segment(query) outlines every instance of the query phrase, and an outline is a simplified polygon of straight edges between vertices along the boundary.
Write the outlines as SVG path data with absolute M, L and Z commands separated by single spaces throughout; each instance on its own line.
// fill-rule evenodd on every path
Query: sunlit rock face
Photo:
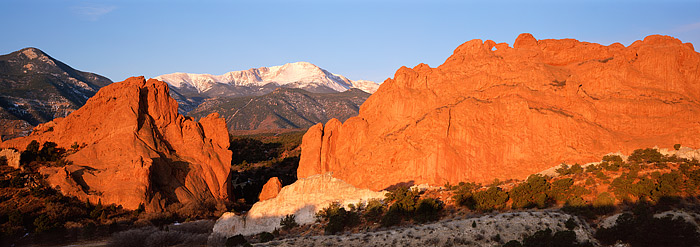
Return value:
M 251 235 L 263 232 L 271 232 L 280 227 L 280 220 L 287 215 L 294 214 L 296 218 L 296 222 L 300 224 L 307 224 L 315 222 L 315 213 L 334 202 L 338 202 L 342 205 L 353 204 L 375 198 L 382 199 L 385 193 L 372 191 L 367 189 L 359 189 L 339 179 L 334 178 L 329 174 L 320 174 L 297 180 L 294 184 L 283 187 L 276 197 L 255 203 L 249 212 L 244 215 L 236 215 L 232 213 L 225 213 L 217 222 L 213 229 L 213 233 L 229 237 L 240 234 L 245 235 Z
M 73 163 L 64 167 L 45 167 L 39 171 L 48 176 L 48 182 L 65 194 L 94 203 L 121 205 L 128 209 L 135 209 L 143 203 L 147 210 L 159 211 L 169 203 L 179 202 L 183 203 L 203 201 L 209 199 L 229 199 L 229 174 L 232 153 L 228 150 L 229 138 L 224 120 L 214 113 L 197 122 L 178 113 L 178 105 L 169 95 L 169 88 L 165 83 L 154 79 L 146 80 L 142 77 L 133 77 L 121 82 L 112 84 L 104 87 L 82 107 L 65 118 L 59 118 L 36 127 L 30 136 L 13 139 L 1 143 L 0 147 L 11 147 L 22 150 L 34 139 L 41 143 L 49 141 L 57 143 L 59 147 L 70 149 L 74 145 L 80 146 L 77 152 L 70 154 L 66 159 Z
M 281 183 L 278 178 L 279 177 L 273 177 L 268 180 L 268 182 L 264 184 L 260 194 L 259 197 L 259 201 L 262 201 L 267 200 L 273 198 L 277 196 L 282 187 Z
M 303 139 L 302 153 L 298 174 L 299 178 L 333 171 L 333 176 L 358 187 L 379 190 L 399 183 L 440 185 L 465 181 L 488 183 L 494 180 L 523 179 L 529 175 L 564 162 L 571 164 L 591 162 L 610 152 L 630 153 L 634 149 L 657 146 L 668 148 L 677 143 L 696 148 L 700 145 L 700 85 L 700 56 L 691 45 L 669 36 L 651 35 L 626 47 L 616 42 L 608 46 L 569 39 L 555 40 L 538 40 L 529 34 L 521 34 L 512 46 L 491 41 L 473 40 L 460 45 L 444 63 L 436 68 L 421 64 L 413 68 L 400 67 L 393 79 L 388 79 L 362 106 L 359 115 L 341 123 L 337 119 L 311 127 Z

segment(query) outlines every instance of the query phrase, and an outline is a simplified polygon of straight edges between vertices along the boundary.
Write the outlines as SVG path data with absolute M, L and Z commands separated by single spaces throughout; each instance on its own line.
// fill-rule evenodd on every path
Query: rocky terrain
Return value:
M 187 114 L 198 119 L 214 112 L 219 113 L 226 121 L 228 128 L 232 133 L 242 130 L 249 130 L 270 131 L 278 129 L 305 129 L 317 123 L 325 122 L 333 118 L 344 120 L 357 115 L 361 104 L 371 95 L 358 89 L 350 89 L 344 92 L 322 93 L 311 93 L 301 89 L 285 88 L 277 88 L 273 92 L 260 96 L 211 98 L 206 100 L 196 108 Z
M 338 179 L 333 178 L 330 174 L 315 175 L 298 181 L 282 188 L 275 197 L 255 203 L 251 209 L 244 215 L 237 215 L 233 213 L 226 213 L 219 219 L 214 227 L 214 233 L 226 238 L 239 234 L 250 235 L 262 232 L 271 232 L 280 227 L 280 220 L 287 215 L 295 215 L 296 221 L 300 224 L 308 224 L 315 221 L 316 212 L 334 202 L 339 202 L 343 205 L 356 203 L 374 198 L 384 198 L 384 192 L 375 192 L 365 189 L 358 189 Z
M 197 121 L 179 114 L 177 102 L 170 97 L 167 84 L 153 79 L 147 81 L 142 77 L 133 77 L 124 81 L 105 86 L 82 107 L 65 118 L 58 118 L 36 127 L 31 135 L 10 140 L 0 143 L 0 148 L 13 148 L 23 151 L 34 141 L 39 145 L 49 142 L 56 143 L 58 148 L 75 151 L 65 158 L 67 163 L 61 166 L 43 167 L 38 171 L 48 177 L 47 182 L 65 195 L 76 197 L 83 201 L 120 205 L 133 211 L 143 205 L 147 211 L 161 211 L 168 205 L 174 203 L 202 203 L 208 200 L 230 200 L 230 184 L 229 177 L 232 153 L 228 148 L 230 144 L 224 120 L 214 113 Z
M 523 179 L 532 174 L 562 163 L 588 163 L 609 152 L 629 153 L 638 148 L 658 146 L 668 148 L 677 143 L 693 147 L 700 146 L 700 85 L 700 56 L 690 44 L 668 36 L 651 35 L 626 47 L 618 43 L 607 46 L 570 39 L 554 40 L 538 40 L 529 34 L 521 34 L 512 46 L 491 41 L 473 40 L 460 45 L 443 64 L 435 68 L 422 64 L 411 69 L 403 67 L 361 106 L 359 115 L 344 121 L 332 120 L 309 129 L 303 140 L 298 178 L 333 171 L 333 176 L 361 188 L 380 190 L 399 183 L 440 185 L 465 181 L 487 183 L 494 180 Z
M 565 223 L 572 218 L 578 226 L 574 231 L 579 242 L 596 242 L 591 227 L 584 222 L 579 220 L 576 216 L 554 211 L 524 211 L 520 212 L 497 213 L 482 215 L 462 216 L 455 218 L 447 219 L 434 223 L 421 225 L 400 227 L 371 232 L 354 233 L 339 235 L 307 236 L 290 238 L 259 244 L 259 246 L 500 246 L 511 240 L 522 240 L 524 235 L 529 235 L 548 228 L 554 231 L 566 230 Z
M 55 118 L 64 117 L 79 108 L 102 87 L 113 82 L 107 78 L 93 73 L 78 71 L 35 48 L 26 48 L 12 53 L 0 56 L 0 140 L 5 140 L 16 137 L 27 135 L 34 126 L 51 120 Z

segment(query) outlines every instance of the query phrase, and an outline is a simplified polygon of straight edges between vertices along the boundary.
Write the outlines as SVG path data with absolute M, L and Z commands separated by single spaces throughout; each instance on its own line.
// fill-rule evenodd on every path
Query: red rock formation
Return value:
M 34 139 L 40 142 L 53 141 L 61 147 L 68 148 L 74 143 L 81 144 L 80 150 L 66 157 L 74 164 L 58 168 L 44 168 L 40 171 L 49 175 L 48 181 L 54 186 L 58 186 L 63 193 L 96 203 L 100 201 L 104 204 L 115 203 L 134 210 L 142 203 L 148 205 L 147 209 L 156 210 L 171 202 L 196 202 L 212 198 L 229 199 L 229 170 L 232 153 L 228 150 L 229 138 L 225 122 L 214 113 L 196 122 L 190 118 L 177 114 L 178 105 L 174 99 L 170 98 L 168 86 L 164 83 L 153 79 L 147 81 L 142 77 L 133 77 L 124 81 L 104 87 L 81 108 L 68 116 L 37 126 L 30 136 L 14 139 L 1 143 L 0 147 L 13 147 L 22 150 Z
M 268 181 L 263 187 L 261 192 L 259 196 L 259 201 L 263 201 L 268 199 L 275 198 L 278 194 L 282 187 L 281 183 L 277 177 L 273 177 L 268 180 Z
M 497 179 L 525 179 L 528 175 L 562 163 L 591 162 L 610 152 L 630 153 L 633 149 L 657 146 L 669 147 L 678 142 L 693 147 L 700 146 L 700 86 L 700 57 L 691 44 L 666 36 L 652 35 L 627 47 L 617 43 L 607 46 L 570 39 L 556 40 L 536 40 L 531 34 L 520 34 L 511 49 L 508 44 L 489 41 L 473 40 L 460 45 L 444 63 L 435 69 L 421 63 L 412 69 L 403 67 L 363 104 L 359 115 L 341 124 L 333 119 L 324 127 L 320 125 L 312 127 L 303 138 L 301 161 L 298 172 L 298 178 L 329 171 L 336 177 L 356 186 L 378 190 L 399 183 L 443 185 L 447 182 L 473 181 L 487 183 Z

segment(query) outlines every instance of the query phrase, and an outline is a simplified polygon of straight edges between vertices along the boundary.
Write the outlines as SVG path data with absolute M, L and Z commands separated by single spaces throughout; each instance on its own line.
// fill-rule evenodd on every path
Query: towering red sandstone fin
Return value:
M 204 118 L 198 123 L 177 113 L 178 103 L 169 96 L 169 88 L 165 83 L 152 79 L 146 80 L 142 77 L 133 77 L 121 82 L 112 84 L 104 87 L 82 107 L 63 119 L 58 119 L 36 127 L 31 136 L 4 141 L 0 146 L 24 149 L 33 139 L 42 142 L 51 141 L 67 149 L 74 144 L 81 145 L 80 149 L 66 158 L 73 163 L 65 167 L 55 168 L 42 168 L 41 172 L 49 176 L 48 180 L 52 186 L 59 186 L 62 192 L 86 201 L 123 205 L 126 209 L 136 209 L 140 204 L 149 205 L 151 209 L 161 208 L 169 202 L 196 202 L 211 198 L 226 199 L 230 198 L 228 178 L 232 152 L 228 150 L 228 133 L 224 121 L 214 114 Z
M 298 172 L 300 178 L 326 172 L 355 186 L 377 190 L 401 183 L 440 185 L 465 181 L 488 183 L 494 180 L 523 179 L 531 174 L 565 162 L 570 164 L 591 162 L 610 152 L 629 153 L 635 149 L 657 146 L 669 147 L 678 142 L 693 147 L 700 146 L 700 61 L 700 55 L 689 45 L 669 36 L 652 35 L 627 47 L 617 44 L 606 46 L 569 39 L 555 40 L 549 39 L 537 40 L 530 34 L 520 34 L 511 49 L 507 44 L 495 44 L 491 41 L 472 40 L 460 45 L 444 63 L 436 68 L 420 65 L 412 69 L 404 67 L 397 70 L 394 79 L 387 79 L 376 93 L 363 104 L 359 115 L 341 124 L 335 121 L 312 127 L 303 138 L 301 159 Z

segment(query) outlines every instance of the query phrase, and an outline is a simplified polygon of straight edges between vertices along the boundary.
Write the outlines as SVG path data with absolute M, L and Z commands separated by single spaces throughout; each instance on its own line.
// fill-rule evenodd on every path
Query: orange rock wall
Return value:
M 336 120 L 312 127 L 303 138 L 301 162 L 298 171 L 299 178 L 331 171 L 334 176 L 358 187 L 379 190 L 398 183 L 406 183 L 439 185 L 469 181 L 488 183 L 496 179 L 524 179 L 529 175 L 564 162 L 571 164 L 598 161 L 602 155 L 612 152 L 630 153 L 633 149 L 657 146 L 670 148 L 675 142 L 698 149 L 700 142 L 700 57 L 691 44 L 666 36 L 652 35 L 627 47 L 617 43 L 607 46 L 570 39 L 556 40 L 536 40 L 531 34 L 521 34 L 510 48 L 508 44 L 489 41 L 473 40 L 460 45 L 444 63 L 434 69 L 422 63 L 412 69 L 403 67 L 363 104 L 359 115 L 341 124 Z

